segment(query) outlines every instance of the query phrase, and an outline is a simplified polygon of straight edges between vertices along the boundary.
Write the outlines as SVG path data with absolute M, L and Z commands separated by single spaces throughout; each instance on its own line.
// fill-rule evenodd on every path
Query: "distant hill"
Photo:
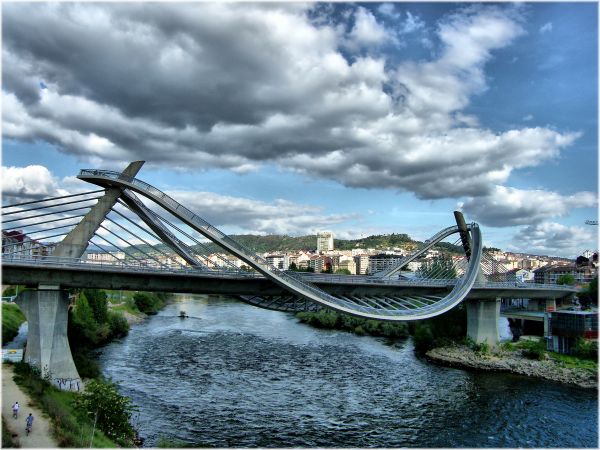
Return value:
M 289 252 L 306 251 L 316 251 L 317 235 L 310 235 L 294 237 L 283 235 L 269 235 L 265 236 L 245 234 L 243 235 L 230 235 L 231 238 L 246 247 L 257 253 L 291 251 Z M 339 250 L 350 250 L 358 248 L 383 250 L 397 248 L 408 250 L 415 249 L 422 242 L 413 240 L 406 234 L 388 234 L 384 235 L 374 235 L 359 239 L 351 240 L 334 239 L 334 249 Z M 436 247 L 452 253 L 462 253 L 462 248 L 448 243 L 440 243 Z M 222 249 L 213 243 L 206 243 L 209 253 L 222 252 Z M 143 251 L 149 251 L 148 246 L 142 245 L 137 247 Z M 158 246 L 165 251 L 167 246 Z

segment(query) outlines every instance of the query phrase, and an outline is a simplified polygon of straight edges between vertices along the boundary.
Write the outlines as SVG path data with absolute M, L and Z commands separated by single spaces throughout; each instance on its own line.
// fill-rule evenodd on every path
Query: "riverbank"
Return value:
M 427 359 L 435 363 L 446 366 L 478 371 L 503 372 L 544 379 L 587 389 L 598 389 L 598 375 L 597 370 L 580 367 L 568 367 L 562 360 L 546 355 L 541 360 L 534 360 L 524 356 L 524 350 L 520 349 L 508 350 L 501 347 L 484 352 L 478 352 L 466 346 L 458 345 L 435 348 L 426 352 Z

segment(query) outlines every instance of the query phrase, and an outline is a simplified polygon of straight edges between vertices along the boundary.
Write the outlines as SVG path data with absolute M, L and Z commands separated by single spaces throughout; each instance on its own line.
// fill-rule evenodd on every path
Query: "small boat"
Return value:
M 179 314 L 179 317 L 182 318 L 186 318 L 188 317 L 185 311 L 181 310 Z

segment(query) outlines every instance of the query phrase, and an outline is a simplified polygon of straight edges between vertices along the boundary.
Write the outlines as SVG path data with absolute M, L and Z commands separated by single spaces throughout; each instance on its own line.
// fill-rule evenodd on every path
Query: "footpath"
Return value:
M 21 448 L 58 448 L 57 444 L 51 436 L 51 426 L 49 420 L 42 415 L 42 411 L 38 408 L 32 405 L 32 400 L 13 380 L 13 368 L 8 364 L 2 364 L 2 415 L 9 431 L 17 435 L 13 439 L 18 440 Z M 25 432 L 25 420 L 31 411 L 34 417 L 32 432 L 27 436 Z M 12 406 L 16 400 L 20 404 L 19 416 L 16 421 L 12 416 Z

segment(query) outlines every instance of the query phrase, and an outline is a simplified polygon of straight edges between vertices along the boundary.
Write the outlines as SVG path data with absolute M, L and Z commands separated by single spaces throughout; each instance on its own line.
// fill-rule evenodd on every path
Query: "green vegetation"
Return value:
M 2 293 L 2 297 L 11 297 L 17 294 L 17 292 L 19 293 L 25 291 L 23 290 L 27 290 L 25 285 L 20 285 L 18 286 L 10 286 L 6 287 Z
M 542 360 L 548 357 L 560 362 L 565 368 L 581 368 L 594 371 L 598 371 L 598 359 L 597 361 L 598 351 L 597 342 L 593 341 L 587 341 L 582 338 L 578 338 L 574 347 L 572 355 L 566 355 L 547 350 L 543 338 L 533 340 L 522 340 L 516 343 L 506 343 L 502 344 L 501 348 L 508 351 L 521 350 L 523 355 L 529 359 Z
M 597 360 L 591 359 L 581 358 L 576 356 L 570 355 L 566 355 L 553 352 L 548 352 L 549 356 L 566 368 L 578 368 L 596 372 L 598 371 L 598 364 Z
M 130 398 L 122 396 L 118 393 L 116 386 L 113 383 L 101 380 L 92 380 L 86 387 L 84 393 L 78 396 L 75 401 L 75 407 L 86 415 L 91 420 L 95 422 L 97 427 L 105 433 L 109 438 L 122 445 L 126 445 L 131 444 L 136 435 L 135 431 L 130 423 L 132 415 L 137 409 L 132 404 Z
M 18 330 L 21 324 L 26 321 L 25 317 L 17 305 L 13 303 L 6 303 L 2 302 L 2 344 L 9 342 L 18 334 Z
M 556 284 L 561 285 L 574 285 L 575 283 L 575 279 L 573 275 L 571 274 L 562 274 L 564 275 L 560 275 L 557 279 Z
M 167 295 L 163 293 L 142 292 L 138 292 L 134 294 L 133 299 L 135 305 L 140 312 L 151 315 L 156 314 L 164 305 L 166 301 Z
M 102 346 L 114 339 L 127 335 L 129 326 L 122 314 L 108 310 L 106 292 L 94 289 L 84 289 L 78 295 L 73 309 L 69 312 L 68 335 L 74 362 L 81 377 L 88 378 L 97 378 L 100 374 L 98 366 L 88 355 L 89 350 Z
M 461 303 L 456 307 L 441 315 L 428 319 L 414 322 L 410 322 L 410 328 L 414 343 L 415 349 L 418 353 L 423 353 L 435 347 L 440 347 L 456 343 L 461 343 L 465 342 L 467 326 L 467 317 L 465 305 Z
M 349 269 L 337 269 L 335 272 L 335 274 L 350 275 L 351 275 L 351 273 Z
M 3 416 L 2 418 L 2 448 L 19 448 L 20 444 L 15 434 L 14 437 L 8 429 Z
M 81 394 L 59 390 L 40 377 L 40 373 L 38 369 L 32 367 L 25 363 L 16 363 L 15 368 L 15 382 L 25 389 L 37 406 L 48 414 L 54 426 L 52 432 L 60 447 L 76 447 L 115 448 L 117 444 L 125 446 L 132 446 L 133 439 L 118 441 L 111 441 L 98 427 L 94 427 L 93 419 L 88 416 L 76 406 L 77 399 Z
M 598 346 L 597 341 L 588 341 L 580 337 L 576 341 L 575 345 L 572 350 L 573 350 L 572 355 L 581 359 L 587 359 L 597 361 L 598 357 Z
M 328 309 L 324 309 L 317 312 L 300 312 L 295 315 L 301 321 L 317 328 L 346 330 L 361 335 L 381 336 L 393 338 L 409 336 L 407 323 L 391 322 L 386 322 L 374 320 L 370 320 L 336 312 Z
M 535 360 L 541 360 L 545 359 L 546 353 L 546 348 L 543 339 L 538 339 L 536 340 L 523 340 L 517 343 L 515 347 L 522 349 L 522 354 L 527 358 Z
M 589 309 L 593 305 L 598 305 L 598 278 L 596 275 L 588 285 L 585 290 L 579 293 L 578 296 L 581 302 L 582 309 Z

